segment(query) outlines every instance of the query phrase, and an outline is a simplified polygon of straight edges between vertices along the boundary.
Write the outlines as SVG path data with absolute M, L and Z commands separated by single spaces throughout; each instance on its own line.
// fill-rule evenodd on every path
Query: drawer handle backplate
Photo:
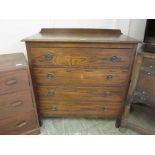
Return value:
M 50 52 L 47 53 L 47 55 L 46 53 L 44 57 L 46 61 L 48 61 L 52 60 L 53 56 L 54 55 Z
M 48 79 L 50 79 L 54 77 L 54 73 L 49 72 L 47 75 Z
M 121 58 L 117 56 L 112 56 L 111 59 L 112 62 L 117 62 L 121 61 Z
M 107 77 L 107 80 L 112 80 L 113 78 L 113 76 L 111 75 L 107 75 L 106 79 Z
M 52 90 L 48 90 L 47 96 L 54 96 L 55 92 Z
M 7 85 L 13 85 L 17 83 L 17 80 L 16 79 L 12 79 L 7 81 L 4 83 Z

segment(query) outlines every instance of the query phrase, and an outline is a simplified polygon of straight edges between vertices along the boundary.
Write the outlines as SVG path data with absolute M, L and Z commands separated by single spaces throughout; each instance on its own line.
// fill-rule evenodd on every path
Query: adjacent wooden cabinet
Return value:
M 35 100 L 32 88 L 31 78 L 30 76 L 29 69 L 24 56 L 22 53 L 16 53 L 12 54 L 8 54 L 2 55 L 0 57 L 0 134 L 6 135 L 23 134 L 38 134 L 40 133 L 37 113 L 36 108 Z
M 31 37 L 24 39 L 26 43 L 29 64 L 38 107 L 41 115 L 45 117 L 92 117 L 115 118 L 119 118 L 122 112 L 130 80 L 131 72 L 138 41 L 122 34 L 120 30 L 89 29 L 42 29 L 41 32 Z
M 125 128 L 129 128 L 134 130 L 142 134 L 151 134 L 155 135 L 155 131 L 148 129 L 145 128 L 145 123 L 142 124 L 142 123 L 138 125 L 138 121 L 133 122 L 129 119 L 130 109 L 132 105 L 134 108 L 134 105 L 137 104 L 137 108 L 141 109 L 142 106 L 143 108 L 143 113 L 146 112 L 145 118 L 146 117 L 147 119 L 147 115 L 150 120 L 153 120 L 154 116 L 153 114 L 155 109 L 155 52 L 154 45 L 150 44 L 143 44 L 143 46 L 138 50 L 134 64 L 133 72 L 129 89 L 125 106 L 123 115 L 122 116 L 121 126 L 121 130 Z

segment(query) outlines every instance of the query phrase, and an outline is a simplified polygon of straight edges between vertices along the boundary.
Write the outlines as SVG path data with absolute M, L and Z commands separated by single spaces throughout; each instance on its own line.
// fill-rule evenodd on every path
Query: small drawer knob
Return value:
M 55 92 L 52 90 L 48 90 L 47 96 L 54 96 Z
M 47 75 L 48 79 L 50 79 L 54 77 L 54 73 L 49 72 Z
M 54 55 L 50 52 L 48 52 L 48 53 L 44 55 L 45 60 L 48 61 L 52 60 L 53 56 Z
M 113 76 L 111 75 L 107 75 L 106 79 L 107 77 L 107 80 L 112 80 L 113 78 Z
M 112 62 L 117 62 L 121 60 L 118 56 L 112 56 L 111 59 Z

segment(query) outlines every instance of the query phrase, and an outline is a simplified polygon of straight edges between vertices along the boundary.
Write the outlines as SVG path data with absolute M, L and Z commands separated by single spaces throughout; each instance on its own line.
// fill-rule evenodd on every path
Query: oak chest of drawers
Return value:
M 90 29 L 42 29 L 41 32 L 31 37 L 25 39 L 27 50 L 29 63 L 38 106 L 41 115 L 45 117 L 93 117 L 100 117 L 115 118 L 120 116 L 124 103 L 130 79 L 130 75 L 137 45 L 137 41 L 129 37 L 125 36 L 118 30 Z
M 1 55 L 0 58 L 0 134 L 32 134 L 37 134 L 41 131 L 39 131 L 39 126 L 37 113 L 36 109 L 35 100 L 33 93 L 30 75 L 27 63 L 26 62 L 24 55 L 21 53 L 15 53 L 13 54 L 9 54 Z

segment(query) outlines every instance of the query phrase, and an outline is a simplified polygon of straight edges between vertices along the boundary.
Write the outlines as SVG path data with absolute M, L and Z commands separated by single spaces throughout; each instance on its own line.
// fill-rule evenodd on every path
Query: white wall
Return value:
M 146 21 L 147 20 L 135 19 L 132 20 L 128 19 L 113 19 L 107 20 L 109 19 L 96 20 L 90 19 L 92 20 L 86 19 L 88 20 L 66 20 L 62 19 L 64 20 L 0 20 L 0 54 L 10 53 L 19 52 L 24 52 L 26 56 L 26 50 L 24 42 L 21 42 L 21 38 L 22 39 L 35 33 L 39 32 L 41 28 L 46 27 L 53 27 L 58 28 L 62 27 L 75 28 L 79 27 L 80 28 L 112 28 L 112 29 L 116 28 L 121 29 L 121 31 L 125 34 L 140 40 L 142 41 L 143 39 Z

